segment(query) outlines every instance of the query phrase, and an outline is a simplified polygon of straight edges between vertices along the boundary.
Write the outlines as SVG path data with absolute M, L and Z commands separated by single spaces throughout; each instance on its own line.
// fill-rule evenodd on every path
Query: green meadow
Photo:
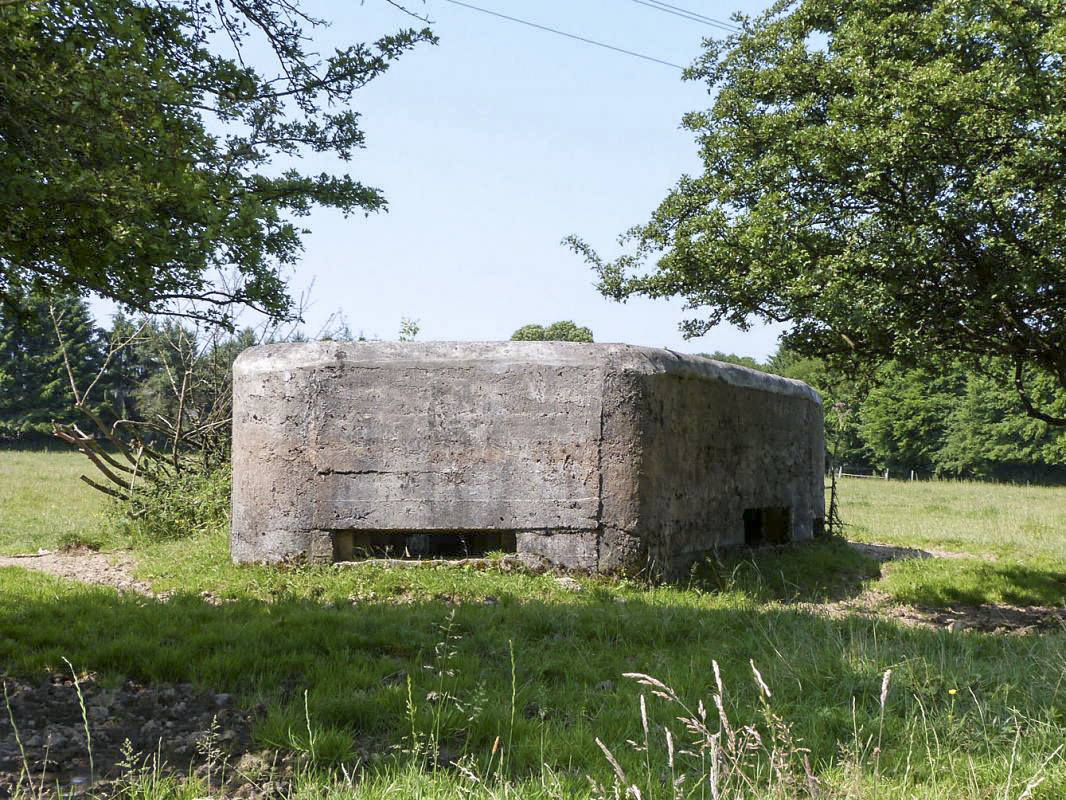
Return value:
M 923 549 L 938 557 L 878 563 L 835 539 L 710 560 L 681 585 L 649 586 L 630 581 L 523 573 L 496 567 L 236 567 L 229 563 L 224 529 L 166 542 L 124 538 L 101 498 L 76 480 L 82 464 L 70 453 L 0 451 L 0 550 L 7 554 L 81 545 L 133 552 L 138 576 L 169 596 L 163 600 L 60 579 L 14 567 L 0 569 L 0 668 L 8 675 L 31 676 L 66 669 L 63 659 L 106 680 L 186 682 L 235 696 L 248 708 L 263 704 L 254 732 L 257 746 L 295 753 L 302 768 L 288 791 L 295 797 L 717 797 L 980 798 L 1066 798 L 1066 632 L 1061 625 L 1028 632 L 995 633 L 956 627 L 906 624 L 888 610 L 895 605 L 956 609 L 987 604 L 1060 608 L 1066 605 L 1066 488 L 845 479 L 839 490 L 846 535 L 852 540 Z M 192 782 L 141 787 L 139 796 L 195 796 L 203 788 Z

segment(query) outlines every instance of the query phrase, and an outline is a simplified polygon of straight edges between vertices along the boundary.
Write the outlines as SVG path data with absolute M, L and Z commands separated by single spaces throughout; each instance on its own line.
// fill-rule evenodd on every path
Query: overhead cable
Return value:
M 682 70 L 682 66 L 665 60 L 605 43 L 522 19 L 504 14 L 457 0 L 444 0 L 451 4 L 524 25 L 540 30 L 637 58 Z
M 740 29 L 735 25 L 675 6 L 655 0 L 631 0 L 637 4 L 665 13 L 696 22 L 728 32 L 735 32 Z

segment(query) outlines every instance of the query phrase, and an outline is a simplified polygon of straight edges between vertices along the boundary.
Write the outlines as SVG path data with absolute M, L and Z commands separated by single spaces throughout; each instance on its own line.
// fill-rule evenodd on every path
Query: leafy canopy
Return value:
M 682 177 L 648 222 L 623 237 L 631 248 L 618 259 L 605 260 L 579 238 L 568 241 L 599 270 L 601 292 L 613 298 L 683 296 L 697 316 L 682 323 L 686 334 L 697 337 L 723 321 L 745 328 L 753 319 L 786 323 L 785 346 L 842 363 L 920 362 L 938 356 L 1000 356 L 1011 365 L 1028 411 L 1039 416 L 1024 391 L 1027 374 L 1042 372 L 1066 387 L 1066 4 L 1061 0 L 802 0 L 781 3 L 724 42 L 711 42 L 686 77 L 705 82 L 716 95 L 711 108 L 686 115 L 683 125 L 697 136 L 703 174 Z
M 197 303 L 193 316 L 218 319 L 238 302 L 281 318 L 291 311 L 282 273 L 299 256 L 301 230 L 291 221 L 318 205 L 368 213 L 385 208 L 382 194 L 347 175 L 310 175 L 288 166 L 306 153 L 332 153 L 346 161 L 365 143 L 350 101 L 357 90 L 386 70 L 392 60 L 416 43 L 434 39 L 428 30 L 404 30 L 370 44 L 355 44 L 323 58 L 309 51 L 309 30 L 323 24 L 287 0 L 188 0 L 175 4 L 113 0 L 13 0 L 0 5 L 0 172 L 0 299 L 11 305 L 28 289 L 54 294 L 94 292 L 140 312 L 169 312 Z M 240 57 L 251 41 L 267 41 L 279 74 L 263 75 Z M 234 45 L 227 57 L 210 46 L 221 41 Z
M 511 341 L 558 341 L 581 342 L 589 343 L 593 342 L 593 334 L 590 328 L 576 325 L 572 320 L 561 320 L 546 326 L 535 324 L 528 324 L 513 332 Z
M 1003 480 L 1062 483 L 1066 473 L 1066 430 L 1018 414 L 1016 392 L 961 362 L 940 364 L 940 369 L 908 368 L 892 360 L 878 367 L 870 381 L 858 380 L 822 361 L 780 347 L 764 364 L 745 356 L 716 352 L 709 357 L 806 382 L 821 394 L 825 405 L 825 438 L 835 465 L 854 471 L 889 469 L 896 477 L 907 477 L 913 469 L 922 479 L 932 475 Z M 1031 383 L 1034 400 L 1055 415 L 1066 416 L 1066 394 L 1048 374 L 1041 374 Z

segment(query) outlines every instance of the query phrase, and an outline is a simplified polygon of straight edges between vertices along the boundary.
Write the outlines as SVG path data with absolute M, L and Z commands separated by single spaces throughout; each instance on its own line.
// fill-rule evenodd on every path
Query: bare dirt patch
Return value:
M 82 548 L 59 552 L 45 551 L 35 554 L 11 556 L 0 556 L 0 567 L 19 567 L 90 584 L 109 586 L 122 591 L 130 591 L 153 597 L 165 597 L 153 591 L 151 585 L 134 577 L 135 559 L 129 554 L 120 552 L 102 553 Z
M 838 617 L 855 615 L 880 619 L 892 619 L 908 626 L 934 629 L 939 628 L 954 631 L 974 631 L 983 633 L 1021 635 L 1043 632 L 1066 630 L 1066 609 L 1043 606 L 1017 606 L 986 604 L 978 606 L 954 606 L 938 607 L 909 605 L 897 603 L 888 595 L 875 589 L 870 589 L 855 598 L 821 605 L 810 604 L 810 610 Z
M 988 604 L 977 606 L 922 606 L 897 603 L 888 595 L 875 589 L 870 589 L 853 598 L 824 605 L 824 610 L 832 616 L 855 614 L 868 617 L 890 618 L 909 626 L 929 628 L 944 628 L 954 631 L 970 630 L 984 633 L 1017 635 L 1041 632 L 1066 630 L 1066 609 L 1044 606 L 1019 606 Z M 850 547 L 883 564 L 904 559 L 956 558 L 974 558 L 968 554 L 931 548 L 921 549 L 882 544 L 849 542 Z
M 130 680 L 118 685 L 101 685 L 92 674 L 79 676 L 77 686 L 71 674 L 51 673 L 36 681 L 2 676 L 7 708 L 0 715 L 0 797 L 10 797 L 18 786 L 34 795 L 71 794 L 89 790 L 104 795 L 120 793 L 121 781 L 154 756 L 162 768 L 178 775 L 194 774 L 220 788 L 234 789 L 248 785 L 241 795 L 274 793 L 235 767 L 267 763 L 266 756 L 250 754 L 252 720 L 265 709 L 238 709 L 228 694 L 212 694 L 187 684 L 158 683 L 149 687 Z M 83 716 L 78 695 L 79 687 L 86 708 Z
M 1049 631 L 1066 631 L 1066 609 L 1043 606 L 1018 606 L 986 604 L 975 607 L 953 607 L 939 608 L 915 606 L 900 606 L 896 617 L 909 624 L 942 627 L 955 631 L 970 630 L 986 633 L 1019 635 Z
M 876 543 L 848 542 L 849 546 L 863 555 L 882 563 L 899 560 L 910 559 L 920 559 L 943 558 L 955 559 L 964 558 L 974 558 L 974 556 L 964 553 L 933 548 L 916 548 Z

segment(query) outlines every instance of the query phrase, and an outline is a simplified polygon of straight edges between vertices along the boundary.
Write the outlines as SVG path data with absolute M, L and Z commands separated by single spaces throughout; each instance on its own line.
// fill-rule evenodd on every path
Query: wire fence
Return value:
M 871 469 L 862 472 L 854 471 L 848 471 L 848 466 L 840 466 L 836 468 L 835 473 L 838 478 L 844 477 L 889 480 L 897 477 L 887 469 L 882 470 Z M 915 470 L 911 469 L 909 473 L 898 473 L 898 479 L 914 481 L 919 479 L 919 475 Z

